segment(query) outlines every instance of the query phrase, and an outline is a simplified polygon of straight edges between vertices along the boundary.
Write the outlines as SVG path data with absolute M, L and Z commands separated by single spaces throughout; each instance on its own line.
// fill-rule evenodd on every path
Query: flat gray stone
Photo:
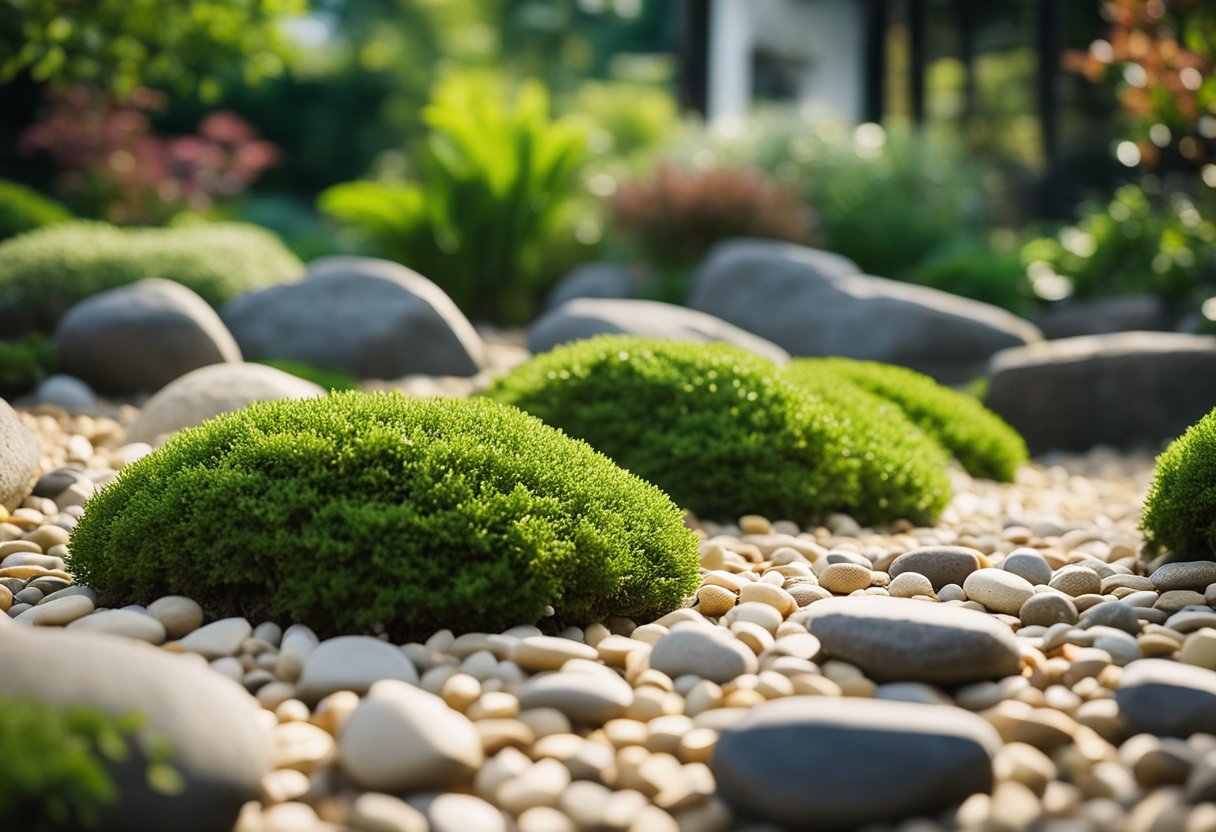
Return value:
M 1203 593 L 1209 585 L 1216 584 L 1216 561 L 1191 561 L 1189 562 L 1177 562 L 1165 564 L 1157 568 L 1150 577 L 1154 587 L 1161 592 L 1173 590 L 1190 590 Z
M 977 550 L 961 546 L 926 546 L 911 550 L 900 555 L 889 566 L 889 574 L 893 578 L 906 572 L 915 572 L 928 578 L 936 591 L 949 584 L 955 584 L 962 586 L 968 576 L 981 567 L 981 553 Z
M 992 358 L 986 404 L 1019 431 L 1034 454 L 1054 449 L 1083 451 L 1100 444 L 1117 447 L 1158 446 L 1165 440 L 1175 438 L 1212 409 L 1216 399 L 1211 392 L 1216 383 L 1216 337 L 1156 332 L 1128 332 L 1056 340 L 1003 351 Z
M 628 682 L 612 673 L 580 670 L 575 672 L 565 671 L 538 674 L 527 680 L 518 693 L 521 709 L 553 708 L 565 714 L 574 722 L 599 725 L 611 719 L 623 716 L 625 710 L 633 701 L 633 691 Z
M 620 334 L 642 337 L 654 337 L 682 341 L 728 343 L 762 356 L 781 365 L 789 361 L 789 354 L 777 345 L 713 316 L 677 305 L 648 300 L 582 298 L 569 301 L 549 312 L 535 322 L 529 330 L 528 349 L 536 354 L 546 352 L 562 344 L 605 334 Z
M 741 239 L 723 242 L 712 249 L 696 270 L 688 302 L 689 307 L 710 314 L 770 340 L 794 356 L 837 355 L 903 365 L 924 372 L 948 383 L 962 383 L 980 374 L 993 353 L 1041 339 L 1041 334 L 1033 324 L 996 307 L 917 285 L 860 274 L 857 265 L 843 257 L 790 243 Z
M 385 679 L 396 679 L 416 686 L 420 680 L 417 671 L 406 655 L 395 645 L 367 636 L 339 636 L 322 642 L 308 654 L 297 687 L 297 697 L 308 704 L 314 704 L 329 694 L 343 690 L 350 690 L 362 695 L 376 682 Z
M 1116 691 L 1116 698 L 1121 714 L 1127 722 L 1131 733 L 1151 733 L 1159 736 L 1186 737 L 1198 733 L 1216 734 L 1216 672 L 1198 667 L 1163 659 L 1143 659 L 1129 664 L 1124 670 Z
M 148 279 L 98 293 L 74 305 L 60 321 L 53 336 L 64 371 L 106 394 L 126 394 L 155 391 L 189 371 L 212 364 L 242 360 L 238 345 L 213 309 L 191 289 L 170 280 Z
M 121 763 L 106 763 L 120 794 L 117 803 L 103 810 L 98 832 L 126 832 L 139 829 L 205 832 L 232 828 L 242 803 L 257 797 L 260 779 L 272 766 L 270 737 L 259 717 L 260 706 L 241 686 L 214 673 L 197 662 L 136 641 L 102 634 L 24 628 L 2 621 L 0 641 L 0 693 L 9 696 L 30 696 L 52 704 L 89 706 L 111 715 L 142 714 L 151 733 L 168 741 L 173 751 L 169 763 L 182 776 L 185 790 L 172 797 L 152 790 L 147 783 L 147 761 L 138 750 Z
M 758 662 L 755 653 L 724 628 L 713 625 L 697 623 L 682 623 L 674 627 L 654 644 L 650 657 L 650 667 L 666 674 L 673 679 L 679 676 L 692 674 L 717 683 L 724 683 L 744 674 L 757 672 Z
M 1020 656 L 1017 640 L 1009 628 L 984 613 L 974 610 L 899 598 L 850 596 L 817 601 L 806 608 L 810 632 L 820 640 L 825 655 L 857 665 L 868 677 L 878 682 L 915 681 L 941 685 L 956 685 L 999 679 L 1020 672 Z
M 41 453 L 38 438 L 22 424 L 16 413 L 4 399 L 0 399 L 0 503 L 9 509 L 16 508 L 30 493 L 35 480 Z
M 312 262 L 302 282 L 277 285 L 239 297 L 222 309 L 222 315 L 248 360 L 281 359 L 343 370 L 359 378 L 393 379 L 412 374 L 439 376 L 474 376 L 486 366 L 485 346 L 476 331 L 451 299 L 433 282 L 400 264 L 370 257 L 326 257 Z
M 959 708 L 864 699 L 795 696 L 753 706 L 738 722 L 722 731 L 711 761 L 720 796 L 742 815 L 792 830 L 853 830 L 868 824 L 896 822 L 912 817 L 936 814 L 975 793 L 989 791 L 993 786 L 992 758 L 1001 747 L 1000 735 L 983 718 Z

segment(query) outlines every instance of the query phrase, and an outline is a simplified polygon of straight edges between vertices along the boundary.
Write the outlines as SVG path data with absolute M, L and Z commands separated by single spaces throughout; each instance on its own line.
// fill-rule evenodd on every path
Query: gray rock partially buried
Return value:
M 326 257 L 311 263 L 305 279 L 246 294 L 226 305 L 221 314 L 248 360 L 281 359 L 343 370 L 359 378 L 394 379 L 411 374 L 439 376 L 473 376 L 486 366 L 485 347 L 478 334 L 452 300 L 433 282 L 400 264 L 370 257 Z
M 256 797 L 260 780 L 272 765 L 270 737 L 259 718 L 259 704 L 240 685 L 209 670 L 204 664 L 120 637 L 75 631 L 31 630 L 11 624 L 0 628 L 0 694 L 18 697 L 26 696 L 57 705 L 84 705 L 116 716 L 138 711 L 145 719 L 146 730 L 172 745 L 171 765 L 183 777 L 184 791 L 172 796 L 151 789 L 147 781 L 147 760 L 137 750 L 124 761 L 107 765 L 119 793 L 118 802 L 103 810 L 98 832 L 128 832 L 132 830 L 173 830 L 177 832 L 209 832 L 231 828 L 243 803 Z M 15 829 L 32 818 L 0 818 L 0 828 Z
M 937 812 L 993 787 L 992 758 L 1002 745 L 998 733 L 985 719 L 959 708 L 876 700 L 799 696 L 770 701 L 751 708 L 743 718 L 722 732 L 710 761 L 720 795 L 739 813 L 791 830 L 853 830 L 867 824 L 893 822 Z
M 687 305 L 768 339 L 795 356 L 838 355 L 903 365 L 924 372 L 946 383 L 963 383 L 979 375 L 993 353 L 1039 340 L 1042 333 L 1031 323 L 999 308 L 924 287 L 861 274 L 854 263 L 837 255 L 789 243 L 745 239 L 728 241 L 713 248 L 697 269 Z
M 583 298 L 568 301 L 537 320 L 529 330 L 528 347 L 535 355 L 565 343 L 604 334 L 623 334 L 635 336 L 664 338 L 681 341 L 702 341 L 725 342 L 757 354 L 779 364 L 788 362 L 789 354 L 777 345 L 711 315 L 672 304 L 648 300 Z
M 958 685 L 1002 678 L 1020 672 L 1020 654 L 1016 638 L 1007 626 L 979 611 L 900 598 L 870 597 L 847 597 L 821 600 L 807 607 L 810 632 L 820 640 L 825 655 L 857 665 L 873 681 L 915 681 L 941 685 Z

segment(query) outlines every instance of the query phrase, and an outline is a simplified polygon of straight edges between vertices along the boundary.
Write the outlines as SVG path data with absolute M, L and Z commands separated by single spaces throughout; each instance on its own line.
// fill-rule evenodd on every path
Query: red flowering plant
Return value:
M 122 100 L 81 87 L 49 90 L 51 108 L 46 118 L 28 128 L 20 138 L 25 151 L 49 153 L 60 171 L 54 186 L 80 213 L 91 214 L 119 224 L 161 224 L 183 211 L 209 212 L 217 202 L 239 196 L 281 157 L 278 147 L 257 137 L 253 129 L 236 114 L 220 110 L 209 114 L 200 122 L 196 135 L 162 136 L 155 132 L 150 115 L 163 109 L 167 98 L 161 93 L 141 87 Z

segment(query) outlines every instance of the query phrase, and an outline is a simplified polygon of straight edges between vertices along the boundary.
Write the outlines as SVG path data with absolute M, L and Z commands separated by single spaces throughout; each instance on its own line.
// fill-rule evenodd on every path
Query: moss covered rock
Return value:
M 775 364 L 735 347 L 605 335 L 555 349 L 516 368 L 486 391 L 491 397 L 515 405 L 589 443 L 641 477 L 661 485 L 680 505 L 706 517 L 733 519 L 748 512 L 805 522 L 833 511 L 847 511 L 863 522 L 881 522 L 903 517 L 925 522 L 943 508 L 951 492 L 943 470 L 946 455 L 891 404 L 844 383 L 813 390 L 788 382 Z
M 896 404 L 912 422 L 938 442 L 957 459 L 971 475 L 1010 482 L 1018 468 L 1028 460 L 1026 443 L 1014 429 L 972 397 L 939 384 L 930 377 L 904 367 L 845 358 L 804 358 L 793 361 L 786 370 L 787 377 L 796 383 L 822 386 L 828 377 L 843 380 Z
M 1216 410 L 1213 410 L 1172 443 L 1157 459 L 1154 479 L 1146 496 L 1141 526 L 1146 535 L 1146 551 L 1153 555 L 1167 550 L 1176 560 L 1216 560 Z
M 229 223 L 192 225 L 174 228 L 123 229 L 99 222 L 74 222 L 48 227 L 12 238 L 0 245 L 0 326 L 8 336 L 35 330 L 50 331 L 71 305 L 100 291 L 151 278 L 164 278 L 187 285 L 214 307 L 248 291 L 300 276 L 303 264 L 271 233 L 255 226 Z
M 215 613 L 290 618 L 331 632 L 383 628 L 398 637 L 445 628 L 494 631 L 516 624 L 537 622 L 552 605 L 560 622 L 584 624 L 611 613 L 647 618 L 673 609 L 698 586 L 697 542 L 665 494 L 590 449 L 517 410 L 484 400 L 408 399 L 400 395 L 346 392 L 319 399 L 257 403 L 177 435 L 161 449 L 123 470 L 117 481 L 90 500 L 72 539 L 71 567 L 78 580 L 114 600 L 146 602 L 166 593 L 187 593 Z

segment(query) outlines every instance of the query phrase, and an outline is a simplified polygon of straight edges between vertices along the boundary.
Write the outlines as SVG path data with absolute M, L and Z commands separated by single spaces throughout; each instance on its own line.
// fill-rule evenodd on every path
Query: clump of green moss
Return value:
M 803 358 L 792 361 L 786 371 L 788 377 L 796 383 L 821 384 L 825 375 L 843 380 L 894 403 L 923 431 L 932 437 L 956 458 L 971 475 L 1010 482 L 1018 468 L 1028 460 L 1028 453 L 1024 440 L 1014 429 L 974 398 L 941 385 L 928 376 L 906 368 L 874 362 L 840 358 Z
M 134 744 L 149 759 L 148 780 L 156 789 L 173 793 L 180 785 L 180 775 L 170 766 L 171 748 L 163 743 L 135 737 L 144 720 L 137 713 L 114 717 L 84 706 L 58 706 L 28 698 L 16 698 L 0 695 L 0 772 L 0 824 L 5 828 L 37 830 L 91 829 L 98 824 L 101 811 L 120 797 L 107 766 L 125 760 Z
M 255 404 L 177 435 L 158 451 L 123 469 L 117 481 L 90 500 L 71 540 L 71 567 L 77 579 L 109 598 L 144 603 L 166 593 L 187 593 L 217 613 L 299 620 L 329 632 L 383 629 L 402 638 L 444 628 L 491 631 L 540 620 L 551 605 L 559 621 L 583 625 L 612 613 L 648 619 L 677 607 L 698 585 L 697 540 L 668 496 L 591 449 L 515 409 L 484 400 L 410 399 L 398 394 L 343 392 L 320 398 Z
M 33 330 L 49 332 L 71 305 L 98 292 L 153 277 L 173 280 L 188 286 L 215 307 L 245 292 L 299 276 L 304 266 L 272 233 L 250 225 L 227 223 L 189 225 L 184 227 L 123 229 L 99 222 L 74 222 L 48 227 L 12 238 L 0 245 L 0 315 L 7 323 L 11 335 Z
M 804 522 L 834 511 L 847 511 L 862 522 L 884 522 L 901 517 L 926 522 L 944 507 L 950 496 L 941 449 L 903 417 L 898 408 L 848 385 L 813 391 L 786 381 L 777 365 L 746 351 L 721 343 L 686 343 L 621 336 L 602 336 L 566 345 L 524 363 L 490 387 L 488 396 L 514 405 L 587 442 L 632 471 L 664 488 L 680 505 L 708 518 L 733 518 L 749 512 Z
M 11 399 L 28 392 L 33 389 L 45 378 L 55 372 L 58 366 L 58 356 L 54 341 L 46 335 L 31 333 L 16 341 L 0 341 L 0 397 Z
M 1145 500 L 1141 526 L 1146 535 L 1146 551 L 1152 555 L 1166 550 L 1177 559 L 1196 560 L 1216 560 L 1216 409 L 1191 427 L 1158 457 L 1154 477 Z
M 67 222 L 73 219 L 71 212 L 62 204 L 39 193 L 33 189 L 17 183 L 0 179 L 0 241 L 30 231 L 52 225 Z

